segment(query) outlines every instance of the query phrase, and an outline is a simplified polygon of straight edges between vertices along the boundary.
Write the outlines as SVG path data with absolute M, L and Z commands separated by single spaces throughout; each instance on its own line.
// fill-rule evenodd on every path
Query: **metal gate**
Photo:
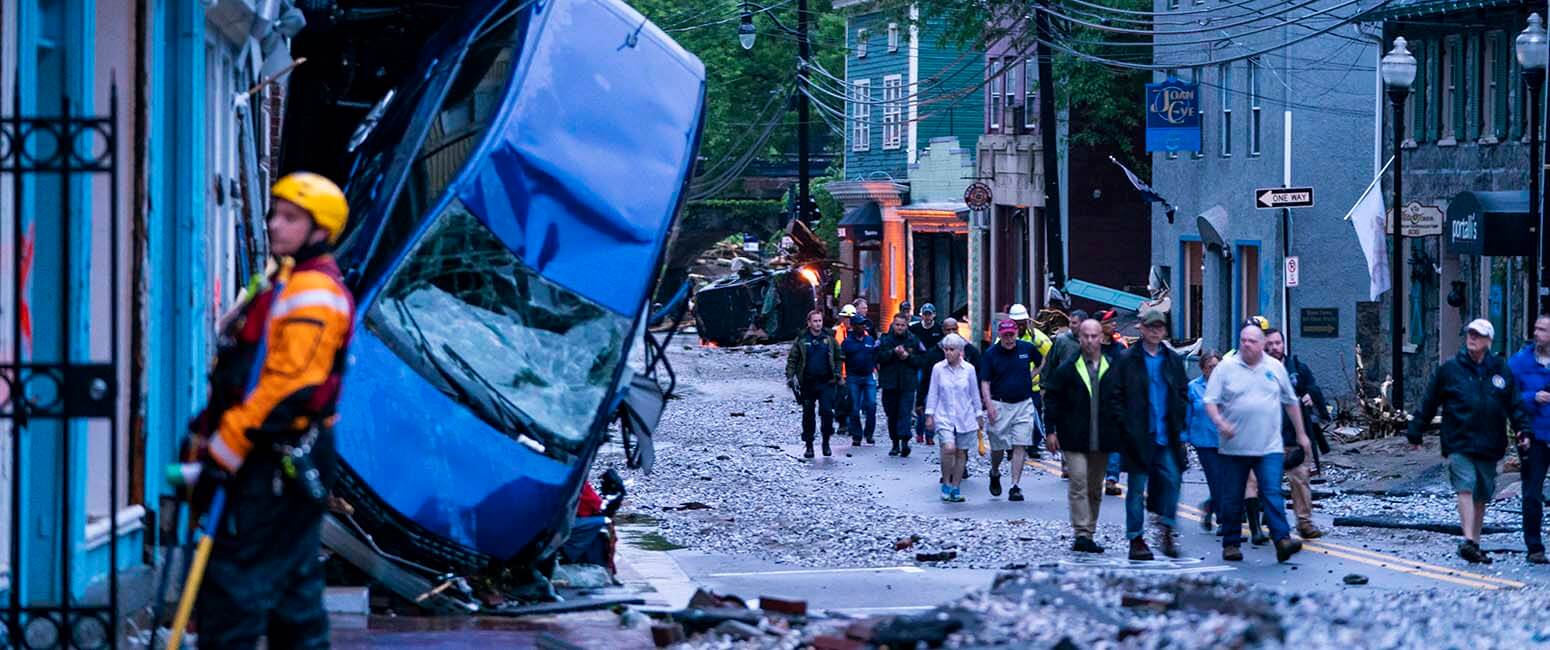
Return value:
M 11 187 L 9 259 L 0 260 L 0 278 L 9 278 L 11 304 L 0 304 L 0 312 L 10 316 L 12 341 L 7 359 L 0 366 L 0 420 L 11 432 L 10 587 L 4 610 L 4 633 L 0 648 L 117 648 L 119 635 L 118 531 L 119 478 L 118 347 L 120 329 L 119 210 L 117 159 L 117 87 L 113 85 L 108 116 L 74 116 L 69 96 L 60 98 L 57 117 L 22 116 L 19 87 L 14 93 L 10 115 L 0 115 L 0 180 Z M 71 484 L 72 471 L 59 471 L 61 500 L 59 543 L 60 600 L 54 603 L 23 602 L 21 595 L 26 569 L 22 555 L 22 504 L 28 502 L 22 473 L 67 469 L 23 465 L 22 441 L 39 433 L 30 426 L 38 421 L 57 421 L 63 427 L 80 420 L 105 421 L 109 427 L 108 602 L 90 605 L 74 602 L 72 555 L 78 543 L 69 524 L 85 512 L 72 512 L 72 492 L 86 488 Z M 90 219 L 90 213 L 76 214 L 71 192 L 103 174 L 109 179 L 109 259 L 107 264 L 110 360 L 96 363 L 71 354 L 73 286 L 92 287 L 92 278 L 76 277 L 69 238 L 76 218 Z M 59 313 L 61 361 L 35 362 L 24 356 L 23 329 L 28 286 L 24 286 L 24 257 L 30 257 L 23 220 L 57 218 L 61 241 Z M 44 178 L 53 175 L 59 186 L 59 213 L 46 215 L 24 204 L 27 177 Z M 68 432 L 60 438 L 60 457 L 70 463 L 72 438 Z M 90 274 L 101 273 L 102 264 L 92 264 Z M 73 318 L 90 319 L 90 308 Z

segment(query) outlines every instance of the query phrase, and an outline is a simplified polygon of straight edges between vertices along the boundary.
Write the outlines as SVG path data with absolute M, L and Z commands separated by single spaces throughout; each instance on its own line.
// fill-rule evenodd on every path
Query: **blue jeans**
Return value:
M 1105 479 L 1107 481 L 1118 481 L 1122 470 L 1122 456 L 1117 452 L 1109 454 L 1107 465 Z
M 1222 492 L 1221 483 L 1221 458 L 1218 453 L 1218 449 L 1214 447 L 1202 447 L 1196 446 L 1195 450 L 1207 483 L 1209 498 L 1208 502 L 1209 506 L 1208 511 L 1217 514 L 1221 514 L 1222 508 L 1220 500 Z
M 846 418 L 846 425 L 852 438 L 858 440 L 864 436 L 868 439 L 872 438 L 875 430 L 877 405 L 876 403 L 877 383 L 875 376 L 868 375 L 863 377 L 848 377 L 846 380 L 853 408 Z
M 1164 445 L 1154 445 L 1152 462 L 1147 472 L 1129 472 L 1126 499 L 1126 539 L 1137 539 L 1143 535 L 1148 488 L 1152 491 L 1152 499 L 1156 504 L 1160 524 L 1172 528 L 1177 527 L 1176 514 L 1180 490 L 1180 473 L 1173 451 Z
M 1280 487 L 1282 482 L 1284 454 L 1278 452 L 1262 456 L 1246 456 L 1218 455 L 1221 468 L 1221 491 L 1219 498 L 1222 508 L 1218 515 L 1228 531 L 1223 540 L 1224 547 L 1239 546 L 1243 543 L 1241 521 L 1244 514 L 1244 496 L 1249 472 L 1253 471 L 1259 485 L 1261 508 L 1267 520 L 1271 538 L 1276 542 L 1290 537 L 1290 528 L 1286 515 L 1286 508 Z

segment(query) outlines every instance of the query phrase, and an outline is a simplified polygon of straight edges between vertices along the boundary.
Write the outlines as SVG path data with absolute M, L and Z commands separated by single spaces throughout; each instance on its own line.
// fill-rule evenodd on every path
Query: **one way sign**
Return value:
M 1300 188 L 1260 188 L 1255 191 L 1256 207 L 1261 209 L 1280 208 L 1297 208 L 1314 206 L 1314 192 L 1312 187 L 1304 187 Z

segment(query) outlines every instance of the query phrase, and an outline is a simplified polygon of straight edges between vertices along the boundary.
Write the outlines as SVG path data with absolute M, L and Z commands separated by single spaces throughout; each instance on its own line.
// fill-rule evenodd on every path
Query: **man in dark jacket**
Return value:
M 1519 435 L 1518 448 L 1522 469 L 1522 503 L 1523 531 L 1529 563 L 1548 564 L 1542 536 L 1543 518 L 1543 487 L 1547 472 L 1550 472 L 1550 316 L 1542 315 L 1536 320 L 1533 340 L 1507 362 L 1513 373 L 1525 407 L 1531 419 L 1532 435 Z
M 901 312 L 892 319 L 889 331 L 879 341 L 878 384 L 882 389 L 883 408 L 888 421 L 888 427 L 893 445 L 889 455 L 907 457 L 910 453 L 909 446 L 915 402 L 915 393 L 919 380 L 919 371 L 926 355 L 926 350 L 908 330 L 908 316 Z
M 1458 547 L 1458 555 L 1472 563 L 1490 563 L 1491 559 L 1478 546 L 1486 506 L 1495 493 L 1496 465 L 1505 455 L 1508 446 L 1507 425 L 1521 436 L 1530 430 L 1529 420 L 1513 374 L 1502 360 L 1489 352 L 1495 329 L 1487 319 L 1475 319 L 1466 328 L 1465 349 L 1435 372 L 1410 425 L 1408 438 L 1413 450 L 1419 450 L 1423 431 L 1440 409 L 1442 416 L 1440 431 L 1441 451 L 1446 461 L 1451 486 L 1455 492 L 1465 541 Z
M 851 406 L 849 412 L 841 414 L 842 422 L 849 431 L 853 446 L 860 445 L 863 439 L 869 444 L 873 444 L 876 419 L 876 404 L 877 382 L 875 371 L 877 362 L 878 340 L 865 331 L 864 320 L 858 315 L 852 317 L 853 328 L 841 346 L 845 372 L 845 384 Z
M 1185 425 L 1185 413 L 1188 405 L 1187 378 L 1182 358 L 1162 342 L 1167 334 L 1166 313 L 1149 307 L 1140 313 L 1141 341 L 1115 363 L 1119 379 L 1117 398 L 1124 438 L 1121 450 L 1125 470 L 1128 476 L 1126 535 L 1130 542 L 1130 560 L 1152 560 L 1153 556 L 1143 537 L 1146 509 L 1156 513 L 1158 540 L 1164 555 L 1176 558 L 1179 553 L 1173 537 L 1183 468 L 1187 459 L 1181 435 Z
M 841 358 L 839 346 L 832 333 L 823 328 L 823 312 L 815 310 L 808 314 L 808 328 L 794 341 L 787 358 L 786 373 L 788 384 L 802 406 L 802 438 L 805 444 L 805 458 L 814 458 L 815 407 L 822 420 L 822 447 L 825 456 L 831 455 L 830 440 L 834 431 L 833 408 L 835 393 L 840 381 L 841 369 Z
M 1312 522 L 1312 498 L 1309 469 L 1313 459 L 1305 458 L 1295 464 L 1291 460 L 1297 447 L 1293 424 L 1289 415 L 1283 415 L 1282 436 L 1287 462 L 1283 473 L 1290 488 L 1293 509 L 1297 519 L 1296 532 L 1304 539 L 1316 539 L 1324 535 Z M 1300 402 L 1304 430 L 1316 446 L 1314 427 L 1316 423 L 1314 407 L 1322 408 L 1323 400 L 1322 393 L 1311 370 L 1297 358 L 1287 356 L 1284 333 L 1275 328 L 1270 328 L 1266 333 L 1266 354 L 1283 363 L 1296 395 Z
M 1062 452 L 1069 470 L 1068 500 L 1075 539 L 1072 550 L 1099 554 L 1104 550 L 1093 541 L 1101 504 L 1106 457 L 1122 448 L 1123 435 L 1118 405 L 1120 373 L 1112 371 L 1108 358 L 1102 354 L 1102 328 L 1098 320 L 1083 321 L 1078 332 L 1082 355 L 1048 375 L 1046 402 L 1048 431 L 1045 442 L 1051 451 Z
M 939 344 L 949 333 L 936 318 L 936 309 L 932 303 L 924 303 L 919 310 L 919 318 L 910 323 L 909 332 L 915 336 L 929 355 L 934 354 L 938 355 L 937 361 L 942 360 Z M 918 383 L 921 389 L 917 391 L 915 411 L 915 428 L 916 442 L 922 444 L 933 444 L 935 434 L 926 430 L 924 417 L 925 395 L 934 362 L 923 364 Z

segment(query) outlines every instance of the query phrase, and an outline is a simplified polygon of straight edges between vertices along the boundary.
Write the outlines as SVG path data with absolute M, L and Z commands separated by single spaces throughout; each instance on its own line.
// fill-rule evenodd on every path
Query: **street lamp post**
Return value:
M 1547 46 L 1546 33 L 1538 13 L 1530 14 L 1527 27 L 1516 37 L 1515 51 L 1529 95 L 1528 133 L 1529 137 L 1529 220 L 1539 231 L 1538 255 L 1531 261 L 1530 266 L 1534 284 L 1530 299 L 1530 318 L 1538 318 L 1541 293 L 1550 283 L 1550 274 L 1546 274 L 1543 262 L 1550 253 L 1550 234 L 1546 230 L 1540 205 L 1541 197 L 1541 149 L 1539 128 L 1541 118 L 1540 95 L 1546 73 Z
M 1404 239 L 1403 230 L 1399 221 L 1402 194 L 1403 162 L 1402 147 L 1404 136 L 1404 106 L 1415 78 L 1417 66 L 1415 58 L 1408 51 L 1404 37 L 1394 39 L 1393 49 L 1382 58 L 1380 65 L 1382 77 L 1393 107 L 1393 143 L 1394 159 L 1393 196 L 1391 216 L 1394 246 L 1391 250 L 1391 286 L 1390 290 L 1391 308 L 1391 406 L 1403 413 L 1405 400 L 1403 356 L 1402 284 L 1403 280 L 1402 266 Z

